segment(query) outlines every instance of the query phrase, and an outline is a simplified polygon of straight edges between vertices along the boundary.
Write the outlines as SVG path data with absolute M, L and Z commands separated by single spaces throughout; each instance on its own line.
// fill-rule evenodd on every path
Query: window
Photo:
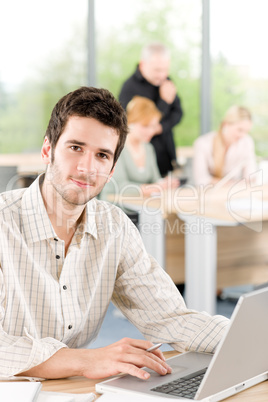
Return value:
M 40 149 L 52 108 L 58 99 L 68 92 L 87 83 L 87 26 L 88 0 L 81 0 L 77 3 L 73 0 L 49 0 L 43 2 L 32 0 L 10 0 L 0 4 L 0 153 L 36 151 Z M 96 36 L 96 60 L 97 86 L 108 88 L 117 98 L 123 82 L 134 70 L 138 62 L 142 46 L 152 40 L 160 40 L 170 47 L 172 56 L 171 76 L 175 83 L 182 102 L 184 117 L 175 129 L 175 141 L 177 146 L 191 145 L 200 132 L 200 77 L 202 0 L 196 0 L 127 0 L 95 0 Z M 216 129 L 226 109 L 234 103 L 243 104 L 251 109 L 254 119 L 254 127 L 252 133 L 255 140 L 257 154 L 268 157 L 268 142 L 266 138 L 266 128 L 268 124 L 268 109 L 267 92 L 268 88 L 267 61 L 265 55 L 265 39 L 268 33 L 268 29 L 265 18 L 268 10 L 267 0 L 257 0 L 253 3 L 242 0 L 214 0 L 210 2 L 211 16 L 212 94 L 212 128 Z
M 60 97 L 79 86 L 86 84 L 86 70 L 87 50 L 86 35 L 87 13 L 87 0 L 80 0 L 78 4 L 73 0 L 48 0 L 44 1 L 26 0 L 11 0 L 0 3 L 0 52 L 1 56 L 0 71 L 0 153 L 32 152 L 40 149 L 51 112 L 53 106 Z
M 95 1 L 96 15 L 97 82 L 99 86 L 107 88 L 118 98 L 122 83 L 133 73 L 140 58 L 140 51 L 144 44 L 154 40 L 160 40 L 170 48 L 172 57 L 172 63 L 170 75 L 174 81 L 181 99 L 184 112 L 184 116 L 181 122 L 174 128 L 176 146 L 190 145 L 199 134 L 199 97 L 200 64 L 201 23 L 202 9 L 201 1 L 193 0 L 150 0 L 146 1 L 136 0 L 123 1 L 119 0 L 98 0 Z
M 268 125 L 268 60 L 266 56 L 266 39 L 268 35 L 268 28 L 266 18 L 268 11 L 268 4 L 266 0 L 258 0 L 247 2 L 240 0 L 212 0 L 211 5 L 211 33 L 212 73 L 212 105 L 213 129 L 217 128 L 226 110 L 233 104 L 242 104 L 251 110 L 253 117 L 254 125 L 251 133 L 255 141 L 257 155 L 268 157 L 267 129 Z

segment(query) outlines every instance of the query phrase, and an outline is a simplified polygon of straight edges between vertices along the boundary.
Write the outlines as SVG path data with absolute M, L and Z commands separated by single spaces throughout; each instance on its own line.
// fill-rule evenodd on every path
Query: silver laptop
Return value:
M 144 381 L 128 375 L 119 376 L 96 384 L 96 391 L 100 393 L 110 392 L 115 393 L 130 393 L 138 395 L 145 394 L 152 396 L 158 396 L 180 400 L 191 400 L 220 401 L 252 386 L 268 379 L 268 322 L 267 318 L 268 304 L 268 286 L 266 288 L 242 295 L 239 299 L 231 318 L 229 326 L 214 355 L 192 352 L 187 352 L 168 359 L 168 363 L 173 369 L 172 374 L 161 376 L 151 370 L 146 369 L 151 375 L 150 379 Z

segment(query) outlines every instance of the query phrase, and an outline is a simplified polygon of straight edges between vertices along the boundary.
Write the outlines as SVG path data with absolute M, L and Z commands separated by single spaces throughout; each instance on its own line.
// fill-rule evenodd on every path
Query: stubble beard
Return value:
M 55 191 L 62 199 L 66 205 L 75 206 L 80 206 L 84 205 L 98 194 L 94 193 L 92 194 L 88 193 L 95 188 L 95 182 L 92 178 L 90 179 L 84 175 L 78 178 L 74 178 L 74 180 L 81 181 L 86 183 L 90 183 L 92 187 L 85 189 L 80 188 L 74 184 L 70 183 L 64 184 L 64 180 L 61 174 L 59 169 L 54 162 L 49 173 L 51 177 L 49 178 L 50 183 Z M 68 175 L 67 181 L 73 178 Z
M 108 176 L 102 186 L 98 188 L 96 186 L 96 176 L 90 175 L 86 175 L 82 174 L 77 177 L 68 176 L 67 181 L 72 180 L 80 181 L 84 183 L 87 183 L 91 186 L 86 189 L 81 188 L 72 183 L 64 185 L 64 180 L 58 167 L 54 162 L 51 166 L 49 174 L 50 176 L 49 181 L 56 193 L 61 197 L 65 204 L 73 207 L 86 205 L 89 201 L 98 195 L 101 191 L 106 183 Z

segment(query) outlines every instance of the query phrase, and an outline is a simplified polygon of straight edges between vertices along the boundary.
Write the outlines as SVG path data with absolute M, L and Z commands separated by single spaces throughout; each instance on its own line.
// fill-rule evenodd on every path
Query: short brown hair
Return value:
M 62 97 L 57 103 L 52 111 L 51 117 L 46 131 L 46 135 L 52 147 L 52 163 L 54 158 L 54 151 L 57 143 L 66 126 L 68 120 L 71 116 L 75 116 L 93 118 L 105 125 L 115 129 L 119 137 L 114 157 L 114 165 L 117 160 L 124 146 L 128 131 L 126 114 L 123 108 L 120 104 L 108 90 L 99 88 L 84 86 Z

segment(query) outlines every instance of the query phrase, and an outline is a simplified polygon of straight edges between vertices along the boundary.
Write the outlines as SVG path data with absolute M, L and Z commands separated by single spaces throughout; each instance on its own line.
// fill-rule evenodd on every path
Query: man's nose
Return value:
M 85 154 L 79 161 L 77 168 L 79 172 L 84 173 L 92 174 L 97 172 L 96 163 L 96 161 L 93 154 Z

